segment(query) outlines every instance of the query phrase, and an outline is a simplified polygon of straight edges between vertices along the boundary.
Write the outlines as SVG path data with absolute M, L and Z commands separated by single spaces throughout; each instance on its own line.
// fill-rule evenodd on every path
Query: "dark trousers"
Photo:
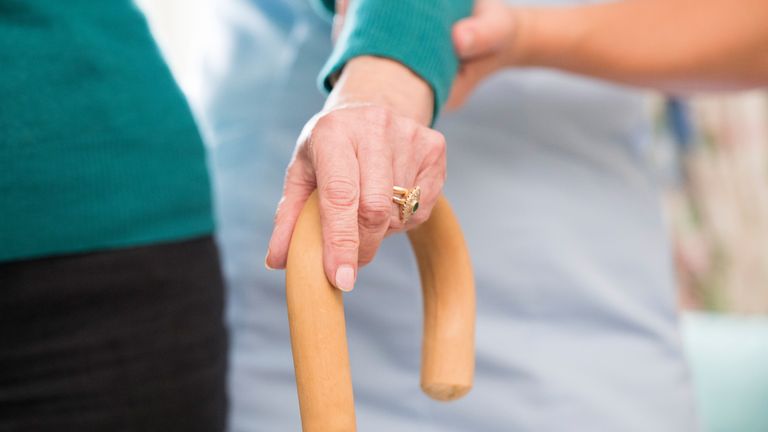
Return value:
M 184 242 L 0 264 L 0 431 L 185 431 L 220 431 L 225 428 L 226 394 L 227 339 L 223 318 L 223 286 L 215 243 L 209 237 Z

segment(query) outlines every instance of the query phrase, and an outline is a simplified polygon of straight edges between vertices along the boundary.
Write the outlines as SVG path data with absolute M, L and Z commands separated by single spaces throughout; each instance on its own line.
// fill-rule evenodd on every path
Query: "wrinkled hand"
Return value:
M 498 0 L 477 0 L 472 16 L 458 21 L 454 26 L 452 32 L 453 43 L 461 63 L 459 72 L 452 88 L 450 97 L 447 104 L 447 108 L 457 108 L 463 104 L 476 86 L 487 77 L 501 69 L 517 64 L 521 54 L 517 48 L 520 30 L 524 26 L 526 14 L 524 9 L 510 7 Z
M 324 268 L 328 279 L 338 288 L 349 292 L 353 287 L 359 265 L 364 265 L 372 260 L 383 238 L 389 233 L 406 230 L 416 226 L 427 219 L 442 189 L 446 172 L 446 145 L 442 135 L 412 119 L 395 112 L 385 104 L 352 102 L 348 99 L 330 103 L 331 107 L 313 117 L 304 128 L 298 141 L 293 158 L 287 169 L 283 195 L 275 217 L 275 224 L 266 261 L 269 268 L 284 268 L 293 228 L 306 200 L 314 190 L 318 189 L 324 248 Z M 404 226 L 400 220 L 398 207 L 392 201 L 394 185 L 411 188 L 417 185 L 422 188 L 419 209 Z

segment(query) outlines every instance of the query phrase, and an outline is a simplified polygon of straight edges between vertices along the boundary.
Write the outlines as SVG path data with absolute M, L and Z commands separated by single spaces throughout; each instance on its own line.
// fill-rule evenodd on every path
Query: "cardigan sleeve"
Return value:
M 320 73 L 319 84 L 327 91 L 332 88 L 332 78 L 341 71 L 347 61 L 357 56 L 368 55 L 390 58 L 403 64 L 427 82 L 433 90 L 435 101 L 434 118 L 438 113 L 439 109 L 446 100 L 458 68 L 458 61 L 452 45 L 451 28 L 455 22 L 471 13 L 474 0 L 351 0 L 343 29 L 328 60 Z M 331 14 L 334 8 L 334 0 L 313 0 Z

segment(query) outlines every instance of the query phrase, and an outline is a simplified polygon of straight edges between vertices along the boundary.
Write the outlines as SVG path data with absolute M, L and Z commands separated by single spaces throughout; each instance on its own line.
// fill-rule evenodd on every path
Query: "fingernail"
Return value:
M 267 270 L 273 270 L 275 269 L 269 266 L 268 262 L 270 255 L 270 249 L 268 249 L 264 260 L 264 265 Z
M 347 292 L 351 291 L 354 287 L 355 279 L 355 274 L 353 266 L 344 264 L 339 267 L 336 272 L 335 279 L 336 287 L 341 290 Z

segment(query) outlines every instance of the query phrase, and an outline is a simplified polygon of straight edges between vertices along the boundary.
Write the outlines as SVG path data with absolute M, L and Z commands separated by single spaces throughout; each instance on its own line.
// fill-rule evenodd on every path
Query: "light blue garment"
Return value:
M 768 432 L 768 371 L 768 316 L 742 316 L 719 314 L 688 313 L 683 322 L 687 352 L 692 364 L 697 396 L 705 429 L 711 432 Z
M 695 430 L 692 395 L 679 337 L 669 249 L 647 151 L 649 121 L 641 96 L 630 90 L 549 71 L 532 70 L 504 72 L 483 85 L 461 113 L 444 117 L 439 125 L 450 143 L 447 193 L 463 224 L 475 265 L 478 293 L 477 368 L 475 387 L 465 399 L 451 404 L 436 403 L 419 391 L 419 358 L 422 311 L 415 264 L 403 235 L 387 239 L 374 263 L 362 270 L 356 290 L 345 297 L 359 430 L 367 432 L 604 431 L 678 432 Z M 229 288 L 229 315 L 232 332 L 232 431 L 295 431 L 300 430 L 281 272 L 267 272 L 262 265 L 285 168 L 301 125 L 322 105 L 313 80 L 330 48 L 328 25 L 317 18 L 303 0 L 250 2 L 229 0 L 216 2 L 216 17 L 224 22 L 227 53 L 215 65 L 200 71 L 209 86 L 198 112 L 213 150 L 221 246 Z

